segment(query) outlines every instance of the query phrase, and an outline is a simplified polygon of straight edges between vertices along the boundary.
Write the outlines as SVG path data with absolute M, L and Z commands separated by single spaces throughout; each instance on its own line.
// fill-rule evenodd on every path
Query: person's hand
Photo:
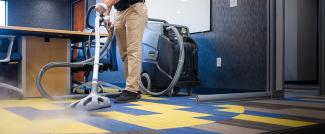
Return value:
M 109 34 L 109 36 L 112 36 L 113 26 L 113 24 L 109 21 L 104 21 L 105 25 L 105 29 L 107 30 L 107 34 Z
M 97 5 L 96 3 L 96 11 L 100 14 L 102 15 L 103 14 L 107 11 L 105 10 L 108 10 L 108 8 L 106 4 L 102 3 L 98 3 Z
M 106 16 L 102 19 L 104 19 L 104 24 L 106 29 L 110 29 L 112 26 L 112 22 L 110 20 L 109 16 Z

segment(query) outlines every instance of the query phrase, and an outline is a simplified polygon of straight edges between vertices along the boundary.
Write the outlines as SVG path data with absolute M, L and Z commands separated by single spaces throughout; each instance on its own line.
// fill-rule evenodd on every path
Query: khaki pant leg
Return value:
M 124 74 L 126 80 L 128 77 L 128 66 L 127 49 L 126 29 L 125 24 L 125 18 L 126 12 L 118 12 L 116 16 L 117 16 L 114 22 L 115 34 L 117 42 L 117 44 L 121 58 L 122 61 L 124 66 Z
M 128 77 L 126 81 L 126 90 L 134 92 L 136 92 L 139 90 L 139 86 L 138 82 L 140 78 L 141 69 L 142 49 L 142 40 L 144 29 L 148 19 L 147 9 L 145 4 L 143 3 L 138 3 L 130 7 L 134 11 L 127 12 L 125 23 L 126 28 L 127 44 L 127 48 L 128 70 Z

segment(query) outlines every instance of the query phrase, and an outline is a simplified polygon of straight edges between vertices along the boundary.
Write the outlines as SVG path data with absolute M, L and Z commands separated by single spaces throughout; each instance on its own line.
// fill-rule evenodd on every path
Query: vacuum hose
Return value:
M 181 75 L 183 68 L 185 56 L 184 51 L 184 44 L 183 39 L 181 35 L 175 26 L 171 25 L 170 25 L 167 23 L 163 24 L 166 25 L 168 25 L 167 30 L 172 30 L 175 34 L 177 38 L 179 46 L 180 51 L 178 64 L 177 67 L 176 71 L 173 78 L 171 82 L 167 88 L 159 92 L 152 92 L 151 89 L 151 84 L 150 75 L 146 73 L 142 74 L 141 77 L 143 77 L 146 79 L 147 83 L 147 87 L 144 86 L 140 78 L 139 82 L 140 88 L 149 94 L 154 96 L 158 96 L 163 95 L 169 92 L 174 88 L 178 81 Z M 155 21 L 154 19 L 153 21 Z
M 36 85 L 38 90 L 42 96 L 48 99 L 55 100 L 68 99 L 75 98 L 79 98 L 87 96 L 85 95 L 76 95 L 58 96 L 52 96 L 48 94 L 42 85 L 41 81 L 44 75 L 49 69 L 61 67 L 68 67 L 73 68 L 82 67 L 86 65 L 90 65 L 94 64 L 92 63 L 94 59 L 93 57 L 86 60 L 79 62 L 72 63 L 66 62 L 52 62 L 45 65 L 40 71 L 37 76 L 36 81 Z M 109 37 L 106 42 L 104 46 L 105 47 L 102 47 L 100 51 L 100 55 L 103 55 L 108 48 L 110 48 L 112 37 Z M 104 93 L 103 95 L 105 95 Z
M 36 85 L 39 92 L 42 96 L 48 99 L 53 100 L 72 99 L 77 98 L 81 98 L 87 96 L 86 94 L 82 95 L 75 95 L 57 96 L 52 96 L 47 93 L 42 84 L 41 81 L 44 75 L 48 70 L 53 68 L 64 67 L 73 68 L 82 67 L 86 65 L 93 65 L 94 57 L 93 57 L 83 61 L 71 63 L 69 62 L 52 62 L 45 65 L 40 71 L 37 76 L 36 81 Z M 100 57 L 101 57 L 105 54 L 106 50 L 110 49 L 113 37 L 113 31 L 112 29 L 110 35 L 107 39 L 104 46 L 100 49 Z M 90 12 L 95 9 L 95 6 L 91 6 L 87 13 L 87 25 L 89 25 L 88 21 L 89 21 Z M 107 93 L 105 94 L 99 94 L 104 96 L 108 95 L 112 95 Z M 89 40 L 89 45 L 91 45 L 91 43 Z

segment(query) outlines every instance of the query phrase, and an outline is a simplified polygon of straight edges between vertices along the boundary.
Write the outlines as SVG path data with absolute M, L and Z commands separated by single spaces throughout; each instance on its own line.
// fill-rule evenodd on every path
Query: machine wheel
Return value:
M 188 96 L 192 96 L 193 92 L 191 88 L 187 88 L 187 92 Z
M 98 93 L 99 92 L 100 93 L 104 93 L 104 87 L 102 85 L 98 85 L 99 89 Z
M 174 89 L 170 90 L 170 91 L 166 93 L 168 97 L 173 97 L 174 95 Z
M 77 91 L 73 88 L 72 92 L 73 94 L 77 94 Z
M 89 94 L 91 91 L 91 89 L 86 89 L 85 87 L 84 94 Z
M 181 89 L 177 87 L 176 87 L 172 90 L 175 90 L 173 92 L 173 96 L 177 96 L 179 93 Z

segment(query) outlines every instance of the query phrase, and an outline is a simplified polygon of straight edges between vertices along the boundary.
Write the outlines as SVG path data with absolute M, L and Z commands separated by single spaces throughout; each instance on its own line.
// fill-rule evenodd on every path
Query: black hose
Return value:
M 80 62 L 68 63 L 70 62 L 52 62 L 45 65 L 40 71 L 37 76 L 36 81 L 36 85 L 39 92 L 42 96 L 48 99 L 53 100 L 69 99 L 76 98 L 84 97 L 86 95 L 76 95 L 58 96 L 52 96 L 47 93 L 42 84 L 41 81 L 44 75 L 49 69 L 61 67 L 66 67 L 73 68 L 82 67 L 86 65 L 92 65 L 93 63 L 94 57 L 90 58 Z M 107 40 L 104 46 L 104 47 L 101 48 L 100 52 L 101 58 L 104 53 L 105 55 L 105 51 L 111 47 L 111 45 L 113 37 L 111 35 Z M 104 95 L 109 95 L 107 94 L 101 94 Z M 112 95 L 114 95 L 113 93 Z
M 86 19 L 86 28 L 90 29 L 94 29 L 94 26 L 90 25 L 89 20 L 92 10 L 93 10 L 97 7 L 94 5 L 90 7 L 89 8 L 87 12 Z
M 0 89 L 4 88 L 10 90 L 8 91 L 13 91 L 13 92 L 18 94 L 18 97 L 15 98 L 23 99 L 24 95 L 23 97 L 23 90 L 8 84 L 4 83 L 1 83 L 0 81 Z
M 172 30 L 175 34 L 177 38 L 179 46 L 180 51 L 178 65 L 175 73 L 173 78 L 171 82 L 167 88 L 159 92 L 152 92 L 151 89 L 151 84 L 150 75 L 145 73 L 146 74 L 144 74 L 140 76 L 146 78 L 147 83 L 148 83 L 146 88 L 143 84 L 140 78 L 139 82 L 140 88 L 151 95 L 156 96 L 160 96 L 165 94 L 169 92 L 174 88 L 178 81 L 181 75 L 183 68 L 185 56 L 184 51 L 184 44 L 183 39 L 176 27 L 167 23 L 163 24 L 170 27 L 166 28 Z M 155 19 L 151 19 L 151 21 L 160 21 L 162 20 Z
M 53 68 L 63 68 L 61 67 L 67 68 L 65 67 L 72 68 L 77 68 L 82 67 L 88 65 L 92 65 L 93 63 L 94 57 L 92 57 L 83 61 L 70 63 L 71 62 L 52 62 L 45 65 L 40 71 L 37 76 L 36 81 L 36 85 L 38 90 L 42 96 L 48 99 L 55 100 L 68 99 L 84 97 L 87 95 L 76 95 L 58 96 L 52 96 L 47 93 L 42 84 L 41 81 L 43 77 L 46 72 L 47 71 Z M 113 36 L 114 30 L 110 30 L 110 35 L 107 39 L 104 46 L 100 50 L 100 57 L 104 57 L 102 56 L 104 55 L 106 50 L 110 49 L 111 47 Z M 93 10 L 94 10 L 96 6 L 91 6 L 87 12 L 86 20 L 86 24 L 87 28 L 92 29 L 94 29 L 94 26 L 91 26 L 89 22 L 90 15 L 92 11 Z M 91 46 L 90 37 L 92 35 L 89 35 L 88 45 Z M 100 94 L 103 95 L 109 95 L 107 94 Z

